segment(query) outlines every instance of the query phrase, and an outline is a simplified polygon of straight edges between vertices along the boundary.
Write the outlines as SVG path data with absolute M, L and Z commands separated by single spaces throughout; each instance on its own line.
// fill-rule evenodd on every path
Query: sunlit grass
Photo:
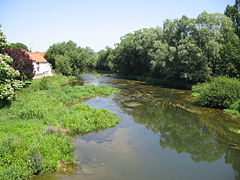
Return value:
M 27 179 L 33 175 L 44 172 L 56 170 L 60 168 L 60 164 L 73 163 L 73 148 L 70 136 L 71 132 L 78 133 L 85 133 L 100 129 L 114 126 L 119 122 L 119 118 L 106 110 L 101 110 L 93 109 L 86 105 L 81 104 L 77 104 L 70 106 L 66 106 L 65 102 L 73 101 L 88 97 L 92 97 L 98 95 L 108 95 L 119 91 L 120 90 L 108 87 L 94 86 L 68 86 L 66 85 L 72 78 L 61 76 L 56 77 L 51 77 L 33 81 L 32 85 L 18 93 L 16 99 L 11 106 L 0 110 L 0 179 Z

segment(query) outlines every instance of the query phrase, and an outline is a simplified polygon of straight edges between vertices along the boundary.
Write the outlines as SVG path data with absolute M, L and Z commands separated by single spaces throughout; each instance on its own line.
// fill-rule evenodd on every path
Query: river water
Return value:
M 74 136 L 73 141 L 75 148 L 74 158 L 79 163 L 74 171 L 70 173 L 49 173 L 39 176 L 34 179 L 59 180 L 149 180 L 226 180 L 239 179 L 240 173 L 240 145 L 239 141 L 240 137 L 239 133 L 234 132 L 236 128 L 240 126 L 239 120 L 233 118 L 222 111 L 208 108 L 200 107 L 194 104 L 189 91 L 164 88 L 163 87 L 150 85 L 142 82 L 123 79 L 112 76 L 97 76 L 89 74 L 90 75 L 79 75 L 84 81 L 84 85 L 102 85 L 120 88 L 122 92 L 106 97 L 99 97 L 91 98 L 83 103 L 95 108 L 105 108 L 116 114 L 120 117 L 121 121 L 117 126 L 105 130 L 101 130 L 82 136 Z

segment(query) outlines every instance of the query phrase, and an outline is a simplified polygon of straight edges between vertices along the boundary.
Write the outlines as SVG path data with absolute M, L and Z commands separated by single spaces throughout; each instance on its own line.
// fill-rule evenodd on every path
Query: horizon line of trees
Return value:
M 51 45 L 45 54 L 45 58 L 50 62 L 57 73 L 60 73 L 64 75 L 75 75 L 79 74 L 83 72 L 89 68 L 94 68 L 96 64 L 96 61 L 97 57 L 95 52 L 90 48 L 89 47 L 83 48 L 79 46 L 74 42 L 73 41 L 69 41 L 67 42 L 63 42 Z
M 104 50 L 100 51 L 98 55 L 97 68 L 127 75 L 140 76 L 155 78 L 167 81 L 169 80 L 178 81 L 185 83 L 195 84 L 199 82 L 204 82 L 209 80 L 213 77 L 220 76 L 224 76 L 240 78 L 240 43 L 237 31 L 240 28 L 234 24 L 230 18 L 223 14 L 219 13 L 215 13 L 211 14 L 203 11 L 197 18 L 188 18 L 186 15 L 179 19 L 165 21 L 162 28 L 161 27 L 140 29 L 132 33 L 129 33 L 122 37 L 120 43 L 117 44 L 115 48 L 110 48 L 108 47 Z

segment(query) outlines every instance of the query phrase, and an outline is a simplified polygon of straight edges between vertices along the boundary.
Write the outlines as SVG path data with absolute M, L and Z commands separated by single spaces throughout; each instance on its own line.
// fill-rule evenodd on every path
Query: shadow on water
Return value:
M 106 76 L 82 75 L 80 76 L 84 81 L 84 85 L 92 84 L 97 85 L 104 85 L 121 88 L 121 92 L 106 98 L 102 97 L 96 97 L 83 102 L 95 108 L 105 108 L 116 114 L 121 118 L 121 122 L 116 127 L 91 133 L 84 136 L 76 136 L 73 141 L 75 148 L 75 159 L 79 164 L 74 172 L 62 174 L 60 173 L 49 173 L 35 178 L 38 179 L 146 179 L 195 179 L 212 179 L 221 180 L 239 179 L 240 169 L 240 145 L 239 141 L 240 135 L 232 130 L 240 127 L 239 120 L 235 119 L 219 110 L 210 109 L 196 106 L 190 96 L 190 91 L 171 89 L 148 85 L 141 82 Z

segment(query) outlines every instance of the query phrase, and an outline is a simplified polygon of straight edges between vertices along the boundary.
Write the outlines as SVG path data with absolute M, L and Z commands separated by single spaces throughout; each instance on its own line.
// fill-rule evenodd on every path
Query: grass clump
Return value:
M 119 122 L 119 118 L 115 115 L 106 110 L 101 110 L 93 109 L 86 105 L 81 104 L 77 104 L 70 106 L 66 106 L 64 102 L 74 101 L 80 98 L 91 97 L 98 95 L 107 95 L 118 91 L 118 89 L 107 87 L 81 86 L 74 86 L 70 87 L 66 85 L 73 77 L 58 76 L 45 78 L 38 80 L 34 80 L 32 84 L 29 88 L 24 89 L 18 93 L 16 99 L 10 107 L 2 108 L 0 112 L 0 179 L 6 180 L 17 179 L 28 179 L 32 176 L 43 172 L 59 170 L 62 164 L 74 163 L 73 158 L 73 147 L 71 143 L 71 132 L 78 133 L 85 133 L 100 129 L 114 126 Z
M 234 78 L 221 77 L 218 77 L 214 78 L 209 82 L 204 83 L 193 86 L 192 93 L 193 96 L 196 97 L 197 101 L 200 105 L 211 107 L 224 109 L 225 108 L 230 108 L 230 110 L 234 110 L 239 111 L 240 89 L 240 82 L 239 80 Z
M 239 115 L 240 113 L 240 98 L 239 100 L 233 103 L 229 108 L 224 110 L 226 112 L 228 112 L 232 114 Z

